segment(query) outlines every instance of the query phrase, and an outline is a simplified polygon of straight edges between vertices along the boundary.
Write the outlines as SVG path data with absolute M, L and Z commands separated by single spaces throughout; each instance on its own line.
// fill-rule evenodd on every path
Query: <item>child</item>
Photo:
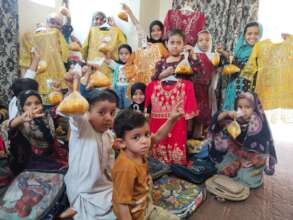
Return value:
M 69 168 L 65 178 L 67 193 L 71 208 L 62 213 L 60 217 L 65 218 L 74 216 L 74 219 L 115 219 L 112 209 L 112 185 L 110 171 L 111 173 L 112 163 L 114 159 L 111 155 L 112 150 L 113 136 L 110 130 L 115 115 L 118 102 L 117 98 L 112 90 L 107 89 L 103 90 L 94 89 L 89 95 L 88 100 L 90 107 L 88 112 L 80 116 L 71 116 L 70 121 L 71 133 L 69 143 Z M 79 78 L 76 74 L 74 77 Z
M 120 153 L 115 163 L 112 171 L 113 183 L 113 209 L 118 219 L 149 219 L 147 220 L 179 219 L 179 218 L 159 207 L 153 205 L 151 201 L 148 197 L 150 191 L 149 184 L 150 178 L 147 172 L 147 162 L 146 158 L 150 149 L 154 144 L 167 135 L 169 131 L 178 119 L 183 116 L 183 111 L 179 110 L 180 104 L 179 102 L 178 104 L 164 125 L 157 131 L 155 135 L 152 135 L 147 121 L 143 114 L 135 111 L 125 110 L 119 113 L 115 119 L 114 124 L 114 129 L 117 139 L 123 149 Z
M 128 84 L 125 72 L 125 65 L 129 59 L 132 53 L 132 47 L 127 44 L 123 44 L 119 46 L 118 51 L 118 55 L 119 59 L 118 61 L 114 61 L 110 59 L 106 59 L 106 63 L 108 64 L 110 68 L 114 70 L 114 74 L 113 79 L 112 86 L 114 90 L 117 94 L 119 98 L 119 108 L 122 109 L 126 108 L 129 106 L 129 102 L 127 96 L 126 96 L 128 85 Z
M 204 130 L 207 129 L 210 124 L 211 119 L 212 111 L 211 105 L 213 104 L 211 99 L 213 96 L 213 88 L 209 96 L 210 87 L 212 83 L 214 68 L 210 60 L 214 54 L 211 52 L 212 48 L 212 39 L 210 34 L 207 30 L 203 30 L 198 33 L 197 38 L 196 47 L 192 48 L 200 62 L 200 67 L 195 75 L 194 73 L 193 82 L 194 88 L 196 88 L 196 96 L 199 106 L 200 112 L 198 117 L 193 120 L 193 131 L 190 137 L 197 139 L 205 138 L 205 134 Z M 191 49 L 186 47 L 185 47 L 187 49 Z M 212 86 L 215 88 L 215 85 Z M 215 96 L 214 98 L 216 103 Z
M 132 103 L 129 107 L 129 109 L 132 109 L 143 113 L 144 112 L 145 94 L 146 85 L 144 83 L 138 82 L 131 86 L 131 95 Z
M 233 52 L 235 61 L 234 61 L 237 66 L 241 69 L 245 66 L 252 52 L 254 45 L 261 39 L 263 30 L 261 25 L 256 22 L 251 22 L 246 25 L 243 33 L 238 40 L 235 47 Z M 232 75 L 233 76 L 228 76 L 228 83 L 227 87 L 224 92 L 224 101 L 223 110 L 228 111 L 233 110 L 235 100 L 238 94 L 243 91 L 248 91 L 252 86 L 249 81 L 239 78 L 240 72 Z M 218 52 L 225 55 L 227 60 L 227 53 L 221 48 L 217 48 Z
M 38 92 L 33 90 L 27 90 L 21 92 L 18 96 L 18 114 L 14 119 L 4 122 L 6 129 L 8 138 L 10 142 L 10 152 L 14 161 L 11 163 L 13 172 L 17 174 L 25 169 L 49 170 L 60 171 L 67 166 L 67 154 L 65 150 L 61 148 L 55 137 L 55 130 L 53 121 L 50 115 L 43 111 L 43 107 L 42 100 Z
M 269 126 L 264 112 L 257 96 L 254 94 L 246 92 L 239 95 L 235 102 L 235 111 L 217 113 L 214 117 L 209 131 L 209 135 L 212 142 L 210 150 L 210 156 L 216 164 L 219 173 L 232 177 L 243 184 L 251 188 L 255 188 L 261 186 L 263 182 L 263 170 L 271 176 L 274 172 L 274 166 L 277 160 L 275 149 Z M 225 127 L 235 119 L 241 127 L 241 133 L 235 140 L 225 132 Z M 266 167 L 266 161 L 268 161 L 268 165 Z

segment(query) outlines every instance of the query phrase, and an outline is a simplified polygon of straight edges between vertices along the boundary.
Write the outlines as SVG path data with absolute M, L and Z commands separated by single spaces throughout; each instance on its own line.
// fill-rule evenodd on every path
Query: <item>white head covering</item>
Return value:
M 198 43 L 196 43 L 196 44 L 193 50 L 194 50 L 195 53 L 205 53 L 207 57 L 211 60 L 213 56 L 212 49 L 212 37 L 209 31 L 204 29 L 205 30 L 200 31 L 197 35 L 200 35 L 201 33 L 205 33 L 209 34 L 211 41 L 210 39 L 210 44 L 209 48 L 207 52 L 203 52 L 198 46 Z

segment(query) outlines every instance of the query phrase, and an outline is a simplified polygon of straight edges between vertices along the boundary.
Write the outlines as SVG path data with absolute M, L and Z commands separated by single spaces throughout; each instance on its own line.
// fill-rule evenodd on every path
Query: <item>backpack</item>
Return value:
M 202 204 L 206 197 L 206 193 L 205 189 L 193 184 L 181 179 L 171 176 L 166 175 L 161 178 L 155 181 L 154 181 L 152 193 L 153 203 L 154 204 L 163 208 L 167 210 L 180 218 L 184 218 L 189 216 Z
M 49 173 L 30 171 L 24 171 L 16 177 L 8 188 L 3 197 L 0 201 L 0 213 L 1 219 L 17 220 L 20 219 L 29 220 L 33 220 L 42 219 L 53 208 L 55 204 L 60 198 L 63 194 L 65 190 L 64 180 L 64 176 L 62 174 L 54 173 Z
M 205 184 L 208 191 L 216 196 L 217 199 L 223 201 L 227 200 L 234 201 L 241 201 L 246 200 L 249 196 L 250 191 L 249 187 L 245 186 L 229 177 L 222 175 L 216 175 L 206 180 Z

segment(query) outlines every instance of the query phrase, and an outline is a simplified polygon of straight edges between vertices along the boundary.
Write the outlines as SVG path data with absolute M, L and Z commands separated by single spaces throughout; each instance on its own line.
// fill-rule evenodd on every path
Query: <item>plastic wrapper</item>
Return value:
M 59 105 L 57 109 L 57 111 L 61 112 L 62 114 L 69 115 L 83 114 L 84 113 L 89 110 L 89 104 L 85 98 L 81 96 L 79 92 L 78 93 L 79 88 L 79 84 L 78 80 L 75 79 L 73 85 L 73 92 L 62 101 Z
M 177 66 L 175 70 L 175 74 L 191 75 L 193 73 L 192 70 L 192 69 L 188 60 L 188 53 L 184 53 L 184 58 Z
M 81 49 L 80 45 L 76 42 L 71 42 L 69 46 L 70 50 L 73 51 L 81 51 Z
M 122 20 L 126 22 L 128 22 L 128 17 L 127 13 L 126 13 L 123 11 L 122 11 L 118 13 L 118 17 Z
M 230 64 L 224 66 L 223 70 L 223 74 L 226 75 L 230 75 L 235 73 L 240 72 L 240 68 L 233 64 L 232 65 L 233 57 L 234 56 L 230 56 L 229 58 L 230 60 Z
M 37 68 L 37 73 L 44 73 L 47 69 L 47 62 L 43 60 L 40 60 Z
M 90 88 L 109 87 L 111 84 L 111 82 L 109 78 L 103 73 L 99 71 L 96 71 L 95 73 L 91 75 L 88 86 Z
M 62 100 L 63 98 L 63 94 L 61 92 L 57 91 L 55 91 L 51 92 L 48 96 L 48 101 L 50 105 L 55 106 L 59 104 Z
M 227 131 L 231 137 L 233 137 L 235 140 L 241 133 L 241 129 L 239 125 L 235 119 L 233 122 L 232 122 L 228 125 L 227 126 Z
M 107 37 L 103 37 L 101 40 L 101 44 L 98 46 L 98 50 L 103 53 L 105 54 L 112 51 L 114 49 L 110 47 L 109 44 L 109 43 L 112 39 L 112 37 L 110 36 L 106 36 Z
M 211 61 L 214 66 L 218 66 L 220 63 L 220 54 L 216 53 L 215 53 L 212 58 Z

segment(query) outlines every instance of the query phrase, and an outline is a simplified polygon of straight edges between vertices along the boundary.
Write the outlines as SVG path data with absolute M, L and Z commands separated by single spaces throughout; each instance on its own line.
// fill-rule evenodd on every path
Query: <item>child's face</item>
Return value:
M 244 98 L 240 99 L 239 98 L 237 106 L 237 110 L 242 112 L 243 116 L 242 117 L 245 121 L 249 121 L 253 113 L 253 109 L 250 102 L 246 99 L 242 99 Z
M 179 54 L 183 51 L 184 43 L 183 38 L 179 35 L 174 35 L 172 36 L 168 39 L 167 46 L 169 52 L 172 56 L 176 56 L 181 55 Z
M 126 63 L 130 56 L 130 54 L 129 50 L 125 48 L 121 48 L 119 51 L 119 57 L 120 61 L 123 61 L 121 62 Z
M 144 126 L 128 131 L 125 132 L 125 135 L 123 139 L 123 143 L 126 147 L 125 151 L 127 152 L 134 157 L 142 157 L 146 155 L 147 155 L 151 142 L 151 136 L 150 129 L 148 123 L 145 123 Z
M 96 25 L 99 26 L 103 25 L 105 22 L 105 21 L 104 17 L 100 16 L 97 16 L 95 19 Z
M 257 42 L 259 38 L 259 28 L 256 26 L 251 26 L 253 27 L 248 27 L 245 34 L 245 39 L 248 44 L 252 46 L 255 45 L 256 41 Z
M 38 109 L 40 109 L 40 112 L 42 112 L 43 108 L 43 106 L 39 99 L 37 98 L 39 97 L 33 96 L 29 96 L 26 100 L 23 107 L 23 111 L 26 112 L 28 111 L 32 112 Z
M 145 96 L 143 92 L 141 91 L 143 90 L 137 89 L 132 97 L 133 102 L 139 104 L 143 103 L 145 99 Z
M 211 43 L 211 39 L 209 34 L 207 33 L 201 33 L 200 35 L 199 33 L 197 44 L 199 49 L 203 52 L 208 52 L 210 48 L 211 44 L 210 41 Z
M 162 37 L 162 33 L 163 35 L 162 31 L 158 25 L 154 25 L 151 30 L 151 38 L 154 40 L 160 40 Z
M 89 114 L 89 120 L 92 126 L 95 130 L 96 131 L 100 133 L 103 133 L 112 127 L 113 121 L 115 115 L 116 109 L 116 103 L 110 102 L 106 100 L 104 101 L 100 101 L 95 103 L 90 107 Z

